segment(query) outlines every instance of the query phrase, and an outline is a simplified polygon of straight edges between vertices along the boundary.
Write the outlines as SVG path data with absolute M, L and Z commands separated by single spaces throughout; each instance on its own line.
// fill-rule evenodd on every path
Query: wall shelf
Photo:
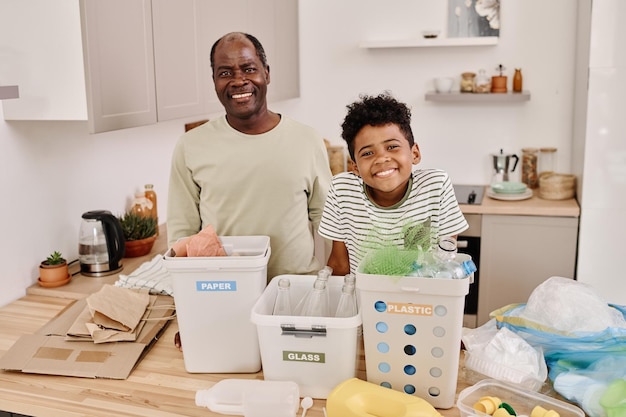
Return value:
M 424 38 L 410 39 L 382 40 L 362 41 L 359 46 L 362 48 L 372 49 L 389 48 L 405 48 L 428 47 L 464 46 L 492 46 L 498 44 L 499 37 L 494 36 L 490 37 L 453 38 L 438 38 L 428 39 Z
M 13 85 L 15 86 L 0 86 L 0 100 L 8 99 L 12 99 L 19 98 L 19 89 L 17 85 Z
M 530 91 L 525 91 L 518 93 L 463 93 L 457 92 L 441 93 L 430 91 L 425 94 L 425 100 L 434 102 L 477 103 L 492 103 L 515 102 L 522 102 L 530 100 Z

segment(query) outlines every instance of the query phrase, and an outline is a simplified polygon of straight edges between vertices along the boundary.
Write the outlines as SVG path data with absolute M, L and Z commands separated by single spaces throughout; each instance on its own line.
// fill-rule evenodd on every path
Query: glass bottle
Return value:
M 313 286 L 297 304 L 294 310 L 294 315 L 302 316 L 309 315 L 304 313 L 308 309 L 316 310 L 318 306 L 310 307 L 310 303 L 317 304 L 322 304 L 321 310 L 325 311 L 325 316 L 329 316 L 329 301 L 330 297 L 328 287 L 328 280 L 332 273 L 332 267 L 326 266 L 320 270 L 319 270 L 316 278 L 313 284 Z M 320 302 L 316 301 L 320 297 L 324 299 Z M 311 299 L 315 299 L 312 302 Z
M 313 288 L 308 294 L 302 307 L 301 316 L 320 317 L 328 317 L 329 315 L 327 280 L 316 279 L 314 282 Z
M 277 294 L 273 310 L 273 315 L 292 316 L 292 311 L 290 297 L 290 282 L 289 278 L 284 277 L 279 279 L 277 289 Z
M 512 88 L 513 92 L 522 92 L 523 80 L 522 74 L 520 68 L 515 68 L 515 70 L 513 78 L 513 86 Z
M 136 192 L 131 209 L 132 212 L 140 216 L 147 217 L 151 216 L 152 202 L 146 198 L 144 192 Z
M 522 166 L 521 181 L 526 184 L 531 189 L 537 188 L 538 184 L 538 169 L 537 171 L 538 154 L 539 150 L 536 148 L 522 148 Z
M 539 161 L 539 176 L 546 174 L 550 174 L 555 172 L 555 164 L 556 154 L 557 148 L 551 147 L 540 148 Z
M 355 316 L 357 313 L 357 308 L 355 290 L 355 286 L 350 283 L 344 283 L 336 311 L 335 313 L 335 317 L 342 317 L 342 318 Z
M 155 219 L 157 223 L 157 235 L 159 234 L 158 221 L 157 201 L 157 197 L 153 184 L 146 184 L 144 193 L 146 198 L 152 203 L 152 207 L 150 211 L 151 217 Z

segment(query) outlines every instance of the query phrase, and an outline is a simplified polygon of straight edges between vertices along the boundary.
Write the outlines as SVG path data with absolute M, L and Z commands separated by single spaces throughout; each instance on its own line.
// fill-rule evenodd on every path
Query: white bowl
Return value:
M 436 91 L 440 93 L 445 93 L 450 92 L 453 84 L 453 79 L 449 77 L 438 77 L 434 79 L 434 83 Z

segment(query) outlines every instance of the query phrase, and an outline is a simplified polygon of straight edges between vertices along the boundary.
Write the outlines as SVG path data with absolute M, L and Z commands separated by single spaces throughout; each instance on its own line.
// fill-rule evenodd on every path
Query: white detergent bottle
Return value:
M 208 389 L 196 391 L 196 406 L 206 407 L 214 412 L 231 415 L 241 415 L 247 417 L 295 417 L 299 406 L 299 387 L 294 381 L 273 381 L 249 379 L 225 379 L 218 382 Z

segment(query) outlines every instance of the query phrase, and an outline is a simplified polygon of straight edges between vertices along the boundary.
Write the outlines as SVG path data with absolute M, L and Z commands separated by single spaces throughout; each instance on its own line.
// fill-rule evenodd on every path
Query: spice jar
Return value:
M 539 149 L 535 148 L 522 148 L 522 169 L 521 178 L 522 182 L 526 184 L 531 189 L 537 188 L 538 184 L 538 175 L 537 166 Z
M 485 69 L 479 69 L 477 77 L 476 75 L 475 82 L 474 93 L 489 93 L 491 89 L 491 81 L 489 76 L 487 76 Z
M 556 154 L 557 148 L 551 147 L 546 147 L 544 148 L 540 148 L 539 161 L 539 170 L 538 168 L 539 175 L 554 173 L 555 171 Z
M 476 74 L 472 72 L 465 72 L 461 74 L 460 91 L 463 92 L 468 92 L 470 93 L 474 91 L 474 81 Z

